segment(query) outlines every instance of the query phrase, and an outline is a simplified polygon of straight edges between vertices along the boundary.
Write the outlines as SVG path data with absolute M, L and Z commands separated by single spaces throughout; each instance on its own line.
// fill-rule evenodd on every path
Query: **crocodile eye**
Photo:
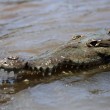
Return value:
M 93 40 L 88 43 L 87 44 L 88 47 L 97 47 L 99 45 L 99 41 L 95 40 Z
M 86 44 L 88 47 L 104 47 L 105 48 L 110 47 L 110 40 L 108 39 L 106 40 L 93 40 Z

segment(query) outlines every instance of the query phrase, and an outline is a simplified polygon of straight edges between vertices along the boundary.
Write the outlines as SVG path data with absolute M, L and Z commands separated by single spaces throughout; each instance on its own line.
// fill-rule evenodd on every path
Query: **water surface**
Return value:
M 10 54 L 19 55 L 24 58 L 34 57 L 48 51 L 52 51 L 54 49 L 58 47 L 63 43 L 71 39 L 74 34 L 82 34 L 93 33 L 98 32 L 102 30 L 106 30 L 110 29 L 110 0 L 91 0 L 93 1 L 87 0 L 0 0 L 0 58 L 10 55 Z M 36 108 L 39 110 L 70 110 L 74 109 L 77 110 L 83 109 L 81 110 L 109 110 L 110 106 L 109 104 L 110 100 L 110 77 L 109 72 L 105 73 L 99 74 L 87 80 L 82 80 L 75 83 L 72 83 L 76 77 L 71 77 L 66 79 L 62 79 L 48 84 L 43 84 L 37 85 L 31 88 L 29 88 L 14 95 L 12 95 L 12 100 L 5 104 L 0 106 L 0 110 L 36 110 Z
M 73 35 L 79 33 L 77 34 L 82 34 L 96 32 L 100 30 L 106 29 L 110 29 L 110 0 L 94 0 L 90 1 L 86 0 L 44 0 L 41 1 L 37 0 L 28 0 L 30 1 L 24 0 L 0 0 L 0 50 L 4 57 L 4 53 L 11 54 L 18 54 L 22 56 L 33 56 L 41 53 L 46 51 L 47 50 L 58 47 L 61 42 L 67 41 L 72 38 L 70 37 Z M 45 44 L 46 41 L 47 43 Z

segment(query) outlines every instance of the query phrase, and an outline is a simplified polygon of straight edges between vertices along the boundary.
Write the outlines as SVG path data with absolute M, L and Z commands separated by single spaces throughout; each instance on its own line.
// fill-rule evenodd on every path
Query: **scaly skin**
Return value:
M 2 69 L 2 71 L 6 71 L 10 72 L 13 71 L 14 73 L 14 77 L 13 75 L 14 81 L 20 81 L 26 79 L 38 78 L 54 75 L 58 73 L 61 73 L 68 70 L 73 72 L 77 70 L 77 71 L 86 69 L 93 68 L 100 65 L 107 64 L 110 62 L 110 38 L 109 33 L 102 33 L 99 35 L 95 34 L 91 36 L 85 36 L 79 35 L 75 36 L 68 42 L 61 47 L 57 49 L 52 53 L 48 55 L 43 56 L 43 55 L 40 56 L 35 59 L 27 61 L 24 60 L 18 57 L 9 57 L 2 60 L 0 60 L 0 69 Z M 3 79 L 1 78 L 3 83 L 10 83 L 10 78 Z

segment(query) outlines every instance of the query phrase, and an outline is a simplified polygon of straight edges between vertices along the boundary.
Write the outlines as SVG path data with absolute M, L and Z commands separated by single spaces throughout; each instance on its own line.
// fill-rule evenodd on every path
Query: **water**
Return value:
M 83 0 L 51 0 L 41 0 L 43 1 L 35 0 L 24 1 L 20 0 L 0 0 L 0 50 L 3 55 L 2 56 L 9 54 L 18 54 L 22 56 L 26 56 L 29 57 L 37 55 L 49 50 L 53 49 L 59 46 L 60 44 L 61 43 L 69 40 L 73 34 L 81 34 L 96 32 L 103 29 L 109 29 L 110 27 L 110 13 L 110 0 L 99 0 L 96 2 L 95 0 L 91 1 Z
M 51 51 L 61 45 L 65 42 L 71 39 L 71 36 L 75 34 L 83 34 L 97 32 L 104 29 L 110 29 L 110 0 L 91 0 L 93 1 L 87 0 L 0 0 L 0 53 L 0 57 L 4 57 L 10 55 L 10 54 L 19 55 L 26 58 L 34 57 L 38 55 L 47 51 Z M 76 84 L 72 84 L 68 85 L 68 78 L 63 81 L 58 80 L 58 81 L 47 84 L 36 85 L 35 87 L 27 89 L 18 93 L 13 96 L 12 101 L 0 107 L 1 110 L 26 110 L 31 109 L 36 110 L 36 108 L 39 110 L 47 109 L 48 110 L 65 110 L 69 109 L 69 110 L 73 109 L 78 110 L 82 109 L 83 110 L 109 110 L 110 106 L 109 104 L 110 100 L 110 85 L 109 87 L 110 81 L 109 72 L 107 73 L 97 75 L 99 76 L 92 77 L 93 81 L 89 80 L 90 83 L 83 81 L 79 82 Z
M 14 95 L 11 101 L 8 103 L 1 106 L 1 110 L 30 110 L 30 109 L 34 110 L 38 109 L 36 110 L 72 110 L 73 108 L 76 110 L 81 110 L 79 109 L 86 110 L 110 110 L 110 103 L 109 105 L 110 99 L 110 73 L 101 73 L 103 74 L 98 74 L 85 80 L 80 79 L 77 77 L 72 77 L 64 78 L 58 81 L 56 81 L 46 84 L 41 84 L 34 86 L 36 87 L 29 88 Z

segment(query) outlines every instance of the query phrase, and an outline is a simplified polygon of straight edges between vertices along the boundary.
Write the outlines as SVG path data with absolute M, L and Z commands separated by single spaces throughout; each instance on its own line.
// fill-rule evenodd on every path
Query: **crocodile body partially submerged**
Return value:
M 35 59 L 27 61 L 22 59 L 18 57 L 8 57 L 1 60 L 0 61 L 0 73 L 8 74 L 6 78 L 0 77 L 2 85 L 3 84 L 7 84 L 5 83 L 12 84 L 11 80 L 12 78 L 14 82 L 17 82 L 22 81 L 26 79 L 30 79 L 32 80 L 33 78 L 37 79 L 50 76 L 53 75 L 55 75 L 59 73 L 63 73 L 66 71 L 72 72 L 87 69 L 92 68 L 105 64 L 109 64 L 110 62 L 110 37 L 108 33 L 107 33 L 99 35 L 95 34 L 91 36 L 86 36 L 78 35 L 73 37 L 72 40 L 71 40 L 61 47 L 50 54 L 48 55 L 38 57 Z M 13 73 L 13 76 L 9 77 L 11 76 L 7 73 Z

